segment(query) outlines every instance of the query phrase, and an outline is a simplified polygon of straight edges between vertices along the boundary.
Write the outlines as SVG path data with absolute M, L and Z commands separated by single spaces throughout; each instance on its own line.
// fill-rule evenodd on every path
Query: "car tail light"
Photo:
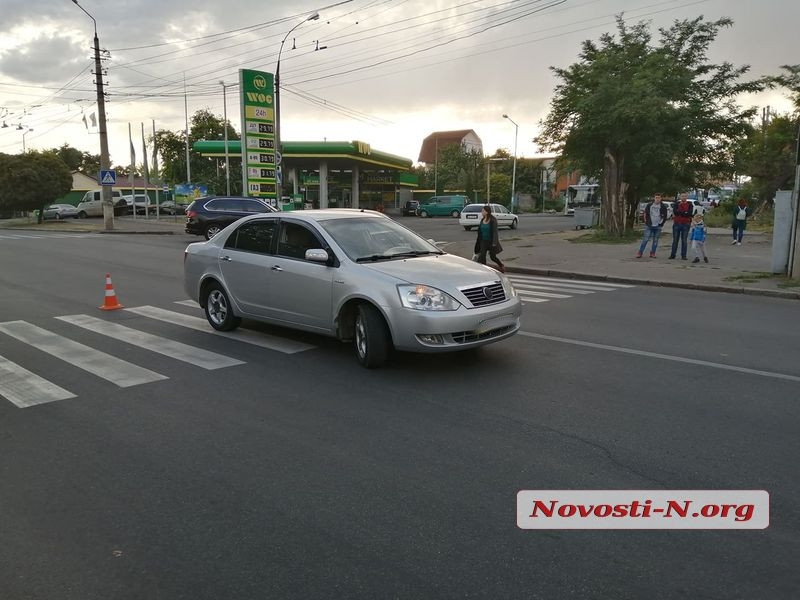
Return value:
M 193 218 L 197 216 L 197 212 L 193 211 L 188 211 L 187 209 L 186 214 L 188 218 Z

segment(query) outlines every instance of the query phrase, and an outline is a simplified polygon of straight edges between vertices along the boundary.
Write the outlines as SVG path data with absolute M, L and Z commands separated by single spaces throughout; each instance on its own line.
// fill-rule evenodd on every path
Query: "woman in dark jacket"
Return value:
M 486 205 L 482 208 L 480 224 L 477 228 L 477 237 L 474 249 L 474 252 L 477 256 L 477 263 L 486 264 L 486 255 L 488 251 L 491 260 L 498 265 L 497 269 L 501 272 L 505 272 L 505 268 L 502 262 L 497 256 L 502 250 L 498 236 L 498 225 L 497 220 L 492 214 L 491 205 Z

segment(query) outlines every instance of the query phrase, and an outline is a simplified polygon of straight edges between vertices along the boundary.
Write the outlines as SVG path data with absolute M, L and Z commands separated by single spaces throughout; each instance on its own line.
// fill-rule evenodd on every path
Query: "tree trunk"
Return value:
M 604 226 L 607 235 L 623 237 L 625 229 L 625 200 L 628 184 L 624 182 L 624 156 L 619 156 L 607 147 L 604 154 L 604 187 L 605 203 Z

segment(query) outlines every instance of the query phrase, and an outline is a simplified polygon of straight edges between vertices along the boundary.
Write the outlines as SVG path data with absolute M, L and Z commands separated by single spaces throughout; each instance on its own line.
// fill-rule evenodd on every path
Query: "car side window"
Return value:
M 206 210 L 217 211 L 238 211 L 243 212 L 242 202 L 236 199 L 230 198 L 218 198 L 208 202 L 205 206 Z
M 249 201 L 244 201 L 244 211 L 251 213 L 259 213 L 268 212 L 269 210 L 266 206 L 261 203 L 257 201 Z
M 278 246 L 277 254 L 281 256 L 300 259 L 304 259 L 306 250 L 323 247 L 315 234 L 305 227 L 299 224 L 286 221 L 282 223 Z
M 225 248 L 264 254 L 270 253 L 275 230 L 276 230 L 276 222 L 273 220 L 266 221 L 259 220 L 248 222 L 239 227 L 226 241 Z

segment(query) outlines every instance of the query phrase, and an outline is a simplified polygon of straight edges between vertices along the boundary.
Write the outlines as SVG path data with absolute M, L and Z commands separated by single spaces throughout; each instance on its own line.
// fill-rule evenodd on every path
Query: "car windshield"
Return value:
M 334 239 L 351 260 L 358 262 L 369 262 L 444 253 L 438 248 L 411 231 L 389 219 L 365 217 L 363 218 L 329 219 L 319 222 L 320 226 Z

